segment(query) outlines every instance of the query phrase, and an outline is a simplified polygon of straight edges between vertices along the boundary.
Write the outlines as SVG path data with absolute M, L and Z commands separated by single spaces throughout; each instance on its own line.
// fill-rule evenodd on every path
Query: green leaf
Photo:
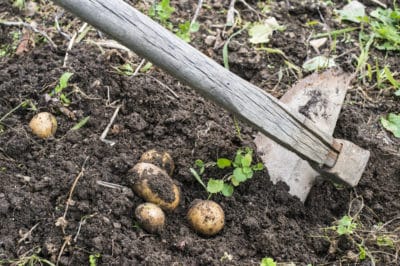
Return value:
M 366 250 L 364 246 L 360 244 L 358 246 L 357 244 L 359 251 L 359 259 L 361 260 L 365 260 L 366 256 Z
M 398 90 L 394 93 L 396 96 L 400 96 L 400 89 Z
M 351 1 L 351 2 L 343 7 L 342 10 L 336 10 L 336 11 L 341 19 L 341 20 L 345 20 L 353 22 L 358 23 L 365 17 L 365 6 L 361 3 L 357 1 Z
M 224 187 L 224 182 L 223 180 L 211 179 L 210 179 L 207 184 L 207 191 L 212 194 L 217 193 L 222 191 Z
M 270 36 L 272 35 L 274 31 L 279 30 L 283 30 L 286 28 L 284 27 L 279 25 L 275 18 L 272 17 L 265 20 L 264 23 L 256 23 L 251 26 L 248 31 L 251 38 L 250 37 L 249 41 L 254 44 L 264 43 L 268 43 L 269 41 Z
M 248 152 L 250 153 L 246 153 L 242 158 L 241 161 L 241 165 L 244 167 L 250 167 L 252 160 L 252 153 Z
M 240 182 L 236 180 L 235 176 L 231 176 L 231 180 L 230 178 L 232 184 L 234 184 L 232 185 L 236 187 L 239 186 Z
M 217 163 L 217 167 L 221 169 L 223 169 L 227 167 L 231 167 L 232 162 L 230 162 L 232 161 L 226 158 L 218 158 Z
M 263 163 L 260 162 L 258 163 L 252 167 L 253 171 L 260 171 L 264 169 L 264 167 Z
M 147 62 L 139 71 L 142 73 L 146 73 L 147 72 L 152 68 L 153 64 L 151 62 Z
M 90 254 L 89 257 L 89 265 L 92 266 L 96 266 L 97 264 L 97 259 L 101 257 L 101 254 L 97 253 L 95 254 Z
M 388 118 L 381 117 L 381 123 L 384 128 L 393 133 L 396 138 L 400 138 L 400 115 L 397 115 L 393 113 L 391 113 L 386 117 Z
M 244 167 L 243 166 L 242 171 L 246 177 L 246 179 L 248 179 L 252 178 L 253 174 L 253 170 L 249 167 Z
M 70 129 L 72 130 L 77 130 L 84 126 L 88 121 L 90 118 L 90 116 L 87 116 L 82 119 L 76 124 Z
M 198 32 L 200 28 L 200 24 L 197 22 L 193 22 L 195 23 L 190 24 L 190 32 L 193 33 Z
M 171 6 L 170 5 L 170 0 L 162 0 L 157 6 L 156 8 L 157 14 L 160 19 L 161 22 L 166 22 L 171 16 L 171 15 L 175 10 L 176 9 Z
M 353 218 L 349 216 L 345 215 L 338 221 L 338 225 L 337 230 L 336 230 L 339 235 L 349 235 L 353 233 L 354 229 L 356 229 L 357 225 L 354 221 L 353 223 Z
M 53 93 L 51 94 L 53 95 L 61 92 L 64 88 L 68 87 L 68 82 L 70 78 L 74 73 L 66 72 L 65 73 L 64 72 L 60 78 L 59 83 L 55 88 Z
M 266 257 L 267 258 L 263 258 L 260 264 L 260 266 L 276 266 L 277 264 L 272 258 Z
M 199 174 L 202 175 L 204 173 L 205 169 L 205 164 L 202 160 L 198 159 L 195 161 L 195 165 L 199 168 Z
M 200 168 L 204 167 L 205 165 L 203 161 L 199 159 L 195 160 L 195 165 Z
M 399 82 L 396 80 L 394 78 L 390 70 L 386 65 L 384 68 L 384 72 L 387 79 L 392 85 L 394 87 L 397 89 L 399 89 L 400 87 L 400 82 Z
M 321 55 L 322 56 L 317 56 L 313 58 L 306 61 L 302 66 L 304 70 L 311 72 L 317 70 L 319 70 L 334 67 L 336 66 L 335 60 L 333 58 L 329 58 L 325 56 Z
M 238 149 L 236 153 L 235 158 L 233 164 L 234 167 L 239 167 L 241 166 L 241 162 L 243 157 L 242 153 L 243 155 L 243 151 L 244 150 Z
M 178 25 L 178 31 L 176 33 L 177 36 L 183 40 L 188 43 L 190 42 L 190 21 L 186 21 L 185 23 L 182 23 Z
M 235 168 L 233 172 L 233 174 L 235 178 L 239 183 L 242 182 L 246 181 L 247 179 L 247 177 L 245 173 L 243 173 L 243 169 L 241 168 Z
M 71 102 L 63 92 L 60 96 L 60 100 L 64 103 L 64 105 L 68 106 Z
M 232 196 L 232 195 L 234 191 L 234 187 L 232 185 L 225 183 L 224 183 L 222 191 L 221 190 L 222 194 L 226 197 L 228 197 Z

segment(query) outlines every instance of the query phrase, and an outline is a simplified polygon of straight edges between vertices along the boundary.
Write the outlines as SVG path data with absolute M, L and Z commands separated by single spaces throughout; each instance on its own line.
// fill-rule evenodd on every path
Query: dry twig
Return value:
M 114 141 L 109 140 L 105 139 L 116 117 L 121 107 L 121 105 L 117 106 L 114 112 L 112 117 L 111 117 L 110 121 L 104 130 L 100 137 L 100 140 L 105 143 L 110 145 L 111 146 L 115 145 L 116 142 Z
M 83 32 L 88 25 L 87 23 L 84 23 L 80 29 L 76 32 L 75 32 L 70 40 L 70 41 L 67 48 L 66 53 L 64 58 L 63 67 L 65 67 L 67 66 L 67 62 L 69 57 L 69 52 L 72 48 L 78 35 L 79 34 Z
M 66 205 L 65 210 L 63 216 L 58 218 L 56 222 L 56 226 L 61 226 L 63 232 L 65 235 L 65 229 L 68 223 L 68 222 L 66 218 L 69 207 L 73 201 L 72 200 L 72 196 L 76 186 L 79 180 L 84 174 L 85 169 L 85 165 L 87 161 L 89 158 L 89 156 L 87 156 L 84 161 L 82 165 L 81 170 L 75 179 L 70 190 L 68 198 L 66 202 Z
M 198 0 L 197 8 L 196 9 L 193 17 L 191 21 L 190 26 L 192 27 L 193 25 L 196 21 L 200 11 L 202 7 L 203 1 L 204 0 Z

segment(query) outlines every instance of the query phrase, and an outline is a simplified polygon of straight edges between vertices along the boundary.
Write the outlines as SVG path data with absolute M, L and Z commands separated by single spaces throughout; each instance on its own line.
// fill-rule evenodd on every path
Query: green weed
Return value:
M 53 97 L 53 96 L 57 96 L 63 104 L 68 106 L 71 102 L 69 98 L 68 99 L 67 94 L 63 93 L 63 90 L 69 86 L 69 80 L 74 73 L 66 72 L 62 74 L 57 85 L 49 95 Z
M 174 28 L 174 25 L 170 21 L 171 16 L 175 12 L 175 8 L 170 5 L 170 0 L 162 0 L 158 3 L 155 2 L 149 11 L 148 15 L 152 18 L 156 20 L 162 25 L 168 29 L 174 32 L 180 38 L 184 41 L 188 43 L 191 41 L 191 33 L 195 33 L 199 30 L 200 24 L 196 22 L 192 23 L 189 21 L 179 24 L 177 28 Z
M 263 163 L 252 164 L 253 156 L 253 150 L 249 148 L 243 149 L 238 149 L 235 156 L 233 160 L 226 158 L 218 158 L 216 162 L 205 163 L 201 160 L 196 160 L 195 163 L 196 171 L 194 168 L 190 168 L 191 173 L 196 179 L 206 190 L 209 194 L 209 198 L 214 194 L 220 193 L 225 196 L 228 197 L 232 195 L 234 191 L 234 188 L 238 186 L 242 183 L 249 179 L 253 176 L 254 172 L 259 171 L 264 169 Z M 224 178 L 220 179 L 209 178 L 206 186 L 201 177 L 205 171 L 206 167 L 216 167 L 221 170 L 226 169 L 231 169 L 232 171 L 227 174 Z
M 264 257 L 266 258 L 262 258 L 260 265 L 261 266 L 275 266 L 278 264 L 273 260 L 275 259 L 268 257 Z
M 196 22 L 192 24 L 191 25 L 190 21 L 185 21 L 187 22 L 178 25 L 178 29 L 176 31 L 176 35 L 183 40 L 188 43 L 191 41 L 191 33 L 194 33 L 198 31 L 200 26 L 200 24 Z
M 389 224 L 396 220 L 396 218 L 384 224 L 372 225 L 367 226 L 362 223 L 360 219 L 360 214 L 364 208 L 363 198 L 357 197 L 350 202 L 349 213 L 354 213 L 351 215 L 349 214 L 345 215 L 340 219 L 334 222 L 332 226 L 323 229 L 324 233 L 322 237 L 328 240 L 331 246 L 329 250 L 330 253 L 345 252 L 344 260 L 355 262 L 369 259 L 374 266 L 375 264 L 375 259 L 374 254 L 380 253 L 384 253 L 388 256 L 392 256 L 395 262 L 397 259 L 397 254 L 400 249 L 400 237 L 395 230 L 391 231 L 387 229 Z M 339 240 L 347 243 L 348 250 L 341 250 L 338 246 Z M 392 224 L 392 227 L 397 228 L 398 226 Z M 356 211 L 353 206 L 358 206 Z
M 25 266 L 42 265 L 55 266 L 55 264 L 54 264 L 48 260 L 43 258 L 38 255 L 42 249 L 38 248 L 34 248 L 32 252 L 32 250 L 28 253 L 23 254 L 20 258 L 16 259 L 0 259 L 0 265 L 12 265 Z M 31 255 L 27 255 L 31 252 L 32 253 Z
M 101 256 L 101 254 L 97 253 L 95 254 L 90 254 L 89 257 L 89 265 L 91 266 L 95 266 L 97 265 L 97 261 Z

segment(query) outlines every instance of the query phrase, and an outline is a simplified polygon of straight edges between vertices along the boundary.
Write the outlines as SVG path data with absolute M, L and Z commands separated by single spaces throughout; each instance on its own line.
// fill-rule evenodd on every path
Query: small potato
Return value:
M 154 165 L 149 163 L 144 163 L 142 162 L 135 165 L 129 172 L 128 177 L 128 181 L 132 188 L 134 192 L 145 200 L 152 203 L 156 204 L 164 210 L 168 211 L 172 211 L 179 205 L 180 199 L 180 192 L 179 188 L 175 185 L 173 181 L 164 170 Z
M 145 230 L 150 233 L 159 233 L 163 230 L 165 222 L 165 215 L 161 208 L 158 206 L 152 203 L 143 203 L 138 206 L 135 210 L 135 216 L 139 223 L 141 227 Z
M 56 119 L 51 113 L 47 112 L 42 112 L 37 114 L 30 120 L 29 126 L 34 134 L 41 138 L 47 138 L 54 135 L 57 129 L 57 121 Z
M 224 226 L 225 221 L 224 218 L 224 212 L 220 205 L 213 201 L 209 200 L 196 200 L 192 202 L 192 203 L 188 212 L 187 217 L 188 221 L 195 231 L 199 233 L 207 236 L 211 236 L 217 234 Z
M 174 163 L 172 158 L 169 153 L 165 152 L 161 152 L 154 149 L 147 151 L 141 156 L 139 162 L 151 163 L 163 169 L 171 176 L 172 176 L 174 169 Z

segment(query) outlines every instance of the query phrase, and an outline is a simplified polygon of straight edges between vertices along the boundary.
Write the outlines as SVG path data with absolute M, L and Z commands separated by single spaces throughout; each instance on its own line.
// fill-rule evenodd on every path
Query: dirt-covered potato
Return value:
M 55 117 L 51 113 L 47 112 L 42 112 L 37 114 L 30 120 L 29 126 L 34 134 L 41 138 L 47 138 L 54 135 L 57 129 L 57 121 Z
M 196 200 L 192 202 L 192 203 L 189 209 L 187 216 L 188 221 L 195 231 L 199 233 L 204 235 L 211 236 L 216 234 L 224 227 L 225 221 L 224 212 L 220 205 L 213 201 L 209 200 Z
M 155 204 L 151 203 L 143 203 L 138 206 L 135 210 L 135 216 L 141 227 L 145 230 L 150 233 L 158 233 L 162 231 L 164 227 L 165 221 L 165 215 L 161 208 Z
M 175 209 L 179 205 L 180 199 L 180 191 L 178 187 L 168 175 L 164 170 L 153 164 L 140 162 L 131 169 L 128 174 L 128 181 L 132 188 L 134 192 L 145 200 L 152 203 L 156 204 L 164 210 L 171 211 Z
M 171 176 L 172 176 L 174 169 L 174 163 L 172 158 L 169 153 L 165 152 L 157 151 L 159 150 L 151 149 L 153 150 L 146 151 L 141 157 L 139 161 L 140 162 L 151 163 L 163 169 Z

